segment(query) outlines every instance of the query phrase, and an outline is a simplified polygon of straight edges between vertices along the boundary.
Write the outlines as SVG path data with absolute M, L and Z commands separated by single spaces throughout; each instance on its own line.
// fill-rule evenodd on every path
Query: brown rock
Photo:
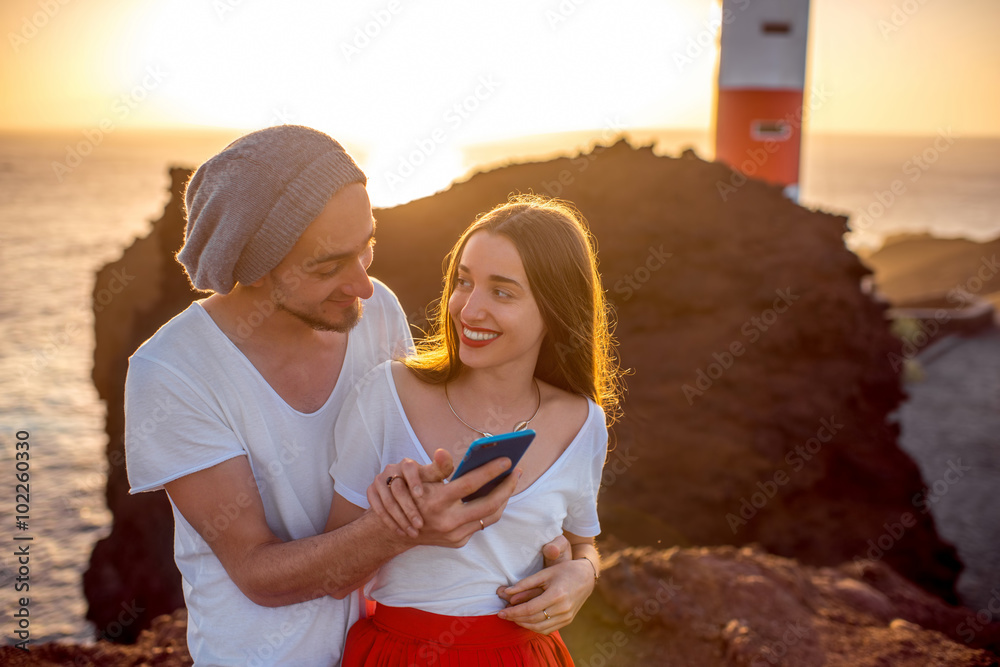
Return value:
M 757 547 L 714 547 L 691 549 L 626 548 L 606 555 L 598 587 L 574 623 L 561 631 L 579 667 L 630 667 L 636 665 L 690 665 L 700 667 L 764 667 L 768 665 L 843 667 L 873 666 L 913 667 L 929 665 L 978 666 L 997 665 L 997 655 L 984 647 L 1000 648 L 1000 622 L 984 628 L 966 644 L 967 633 L 955 632 L 970 612 L 943 604 L 878 561 L 832 568 L 805 567 L 792 560 L 766 554 Z M 182 610 L 154 619 L 152 629 L 140 633 L 136 645 L 124 646 L 103 641 L 87 646 L 52 644 L 33 647 L 29 654 L 8 646 L 0 649 L 0 663 L 14 667 L 67 665 L 132 666 L 144 665 L 185 666 L 193 664 L 185 646 L 186 612 Z
M 887 239 L 883 247 L 863 260 L 875 271 L 875 281 L 880 292 L 893 304 L 905 304 L 937 296 L 941 297 L 948 307 L 964 304 L 973 297 L 978 297 L 1000 306 L 1000 272 L 997 268 L 997 258 L 1000 253 L 1000 239 L 979 243 L 964 239 L 945 239 L 924 234 L 898 236 Z
M 97 543 L 82 582 L 89 605 L 87 617 L 98 627 L 98 637 L 129 643 L 156 617 L 183 606 L 180 575 L 173 561 L 173 520 L 167 498 L 162 492 L 129 496 L 124 454 L 124 417 L 123 394 L 128 357 L 163 324 L 197 297 L 173 256 L 182 243 L 184 228 L 182 187 L 191 173 L 185 169 L 171 169 L 172 195 L 161 218 L 154 223 L 148 236 L 135 241 L 118 261 L 104 267 L 98 274 L 94 292 L 96 343 L 93 379 L 101 398 L 106 402 L 109 470 L 106 500 L 114 519 L 110 535 Z
M 923 487 L 916 465 L 897 445 L 898 427 L 886 420 L 904 397 L 889 355 L 900 352 L 900 341 L 890 333 L 884 317 L 886 306 L 873 300 L 859 285 L 869 271 L 842 243 L 847 219 L 802 208 L 782 197 L 779 188 L 754 181 L 720 196 L 720 184 L 730 183 L 732 172 L 722 165 L 704 162 L 689 152 L 675 160 L 620 143 L 584 156 L 511 166 L 478 175 L 434 196 L 378 212 L 380 245 L 371 271 L 395 290 L 412 322 L 426 326 L 425 307 L 440 292 L 441 258 L 473 217 L 518 191 L 557 195 L 574 202 L 589 221 L 598 242 L 604 284 L 616 308 L 622 364 L 636 371 L 629 379 L 624 421 L 614 429 L 618 445 L 606 467 L 601 502 L 604 531 L 632 545 L 761 544 L 768 550 L 813 564 L 831 565 L 865 555 L 887 531 L 905 519 L 913 521 L 898 538 L 888 535 L 882 558 L 906 576 L 951 601 L 959 565 L 953 548 L 937 539 L 931 516 L 916 512 L 911 500 Z M 824 423 L 837 431 L 829 440 Z
M 617 443 L 606 468 L 601 508 L 605 532 L 631 545 L 762 544 L 767 550 L 815 565 L 832 565 L 873 554 L 926 589 L 951 600 L 959 564 L 952 548 L 937 537 L 931 516 L 915 512 L 911 500 L 923 487 L 916 466 L 897 446 L 898 428 L 886 420 L 902 399 L 899 378 L 886 359 L 901 346 L 884 323 L 884 307 L 862 291 L 859 284 L 868 271 L 844 246 L 845 218 L 805 210 L 783 198 L 778 188 L 751 181 L 721 197 L 718 184 L 730 182 L 732 171 L 689 154 L 677 160 L 620 144 L 577 157 L 507 167 L 478 175 L 432 197 L 377 212 L 380 240 L 372 273 L 396 290 L 412 323 L 426 327 L 425 307 L 440 291 L 442 258 L 466 224 L 513 192 L 530 190 L 561 196 L 575 203 L 589 220 L 598 240 L 605 285 L 616 307 L 623 366 L 633 368 L 623 422 L 614 430 Z M 109 637 L 124 604 L 145 609 L 139 621 L 122 629 L 119 639 L 132 640 L 149 619 L 181 604 L 179 577 L 172 561 L 171 516 L 163 493 L 128 497 L 122 457 L 122 393 L 127 357 L 163 323 L 197 297 L 172 257 L 182 240 L 181 190 L 188 172 L 173 170 L 173 199 L 151 233 L 101 274 L 95 296 L 115 266 L 138 276 L 98 315 L 94 379 L 108 405 L 109 461 L 108 503 L 115 517 L 111 535 L 97 545 L 84 581 L 92 618 Z M 737 624 L 730 629 L 735 655 L 745 633 Z M 844 597 L 869 595 L 845 589 Z
M 955 632 L 969 611 L 949 606 L 899 576 L 881 562 L 867 562 L 862 567 L 814 568 L 765 553 L 755 546 L 662 550 L 629 548 L 608 556 L 595 594 L 577 621 L 563 632 L 578 665 L 722 665 L 736 667 L 763 667 L 771 664 L 824 667 L 959 665 L 997 665 L 997 655 L 982 647 L 1000 647 L 1000 622 L 985 629 L 968 644 Z
M 186 646 L 186 610 L 179 609 L 170 615 L 163 615 L 153 619 L 150 628 L 139 633 L 134 645 L 125 645 L 102 641 L 86 646 L 55 643 L 32 647 L 29 653 L 9 646 L 0 648 L 0 664 L 16 667 L 52 667 L 70 665 L 77 667 L 135 667 L 144 666 L 167 667 L 188 667 L 194 663 Z

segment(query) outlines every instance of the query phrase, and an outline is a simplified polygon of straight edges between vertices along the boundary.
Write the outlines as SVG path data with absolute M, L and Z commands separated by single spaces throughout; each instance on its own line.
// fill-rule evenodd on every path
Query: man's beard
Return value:
M 334 322 L 318 317 L 313 314 L 288 305 L 285 295 L 278 285 L 272 289 L 272 299 L 277 309 L 285 312 L 295 317 L 316 331 L 330 331 L 340 333 L 347 333 L 356 326 L 363 313 L 363 303 L 358 299 L 351 307 L 342 309 L 343 315 L 340 321 Z

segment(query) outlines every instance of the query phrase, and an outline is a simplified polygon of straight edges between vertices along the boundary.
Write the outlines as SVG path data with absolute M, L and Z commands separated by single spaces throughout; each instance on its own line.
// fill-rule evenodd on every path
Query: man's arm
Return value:
M 365 517 L 340 531 L 283 543 L 267 525 L 262 501 L 247 459 L 240 456 L 165 484 L 169 496 L 180 512 L 208 543 L 235 584 L 252 602 L 264 606 L 280 606 L 338 593 L 348 582 L 366 575 L 374 561 L 375 567 L 408 548 L 401 538 L 392 534 L 374 517 Z M 217 521 L 218 517 L 224 517 L 228 524 Z
M 417 544 L 431 543 L 460 547 L 480 526 L 479 520 L 495 521 L 502 512 L 514 487 L 516 475 L 476 503 L 462 504 L 460 499 L 509 467 L 509 460 L 499 460 L 488 470 L 484 467 L 450 485 L 427 485 L 425 501 L 436 513 L 435 519 L 418 541 L 394 533 L 373 512 L 365 512 L 352 521 L 323 534 L 286 542 L 277 537 L 267 525 L 263 504 L 247 458 L 240 456 L 164 484 L 169 496 L 180 512 L 208 543 L 235 584 L 255 604 L 273 607 L 296 603 L 327 595 L 342 597 L 366 581 L 376 569 L 396 555 Z M 222 515 L 228 523 L 223 531 L 212 522 Z

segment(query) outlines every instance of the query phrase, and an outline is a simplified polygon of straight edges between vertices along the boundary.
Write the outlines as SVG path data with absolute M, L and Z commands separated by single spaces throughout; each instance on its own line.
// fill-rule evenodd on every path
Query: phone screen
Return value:
M 472 442 L 454 474 L 450 480 L 454 480 L 471 471 L 497 458 L 508 457 L 511 461 L 511 467 L 463 499 L 466 502 L 486 495 L 502 482 L 513 470 L 535 437 L 536 432 L 531 429 L 478 439 Z

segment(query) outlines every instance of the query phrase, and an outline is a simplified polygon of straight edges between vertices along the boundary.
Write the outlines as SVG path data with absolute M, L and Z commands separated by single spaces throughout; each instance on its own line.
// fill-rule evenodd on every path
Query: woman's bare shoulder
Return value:
M 539 389 L 543 403 L 549 404 L 559 413 L 561 418 L 574 420 L 582 422 L 586 417 L 589 411 L 589 401 L 587 397 L 567 391 L 549 384 L 541 380 L 538 380 Z

